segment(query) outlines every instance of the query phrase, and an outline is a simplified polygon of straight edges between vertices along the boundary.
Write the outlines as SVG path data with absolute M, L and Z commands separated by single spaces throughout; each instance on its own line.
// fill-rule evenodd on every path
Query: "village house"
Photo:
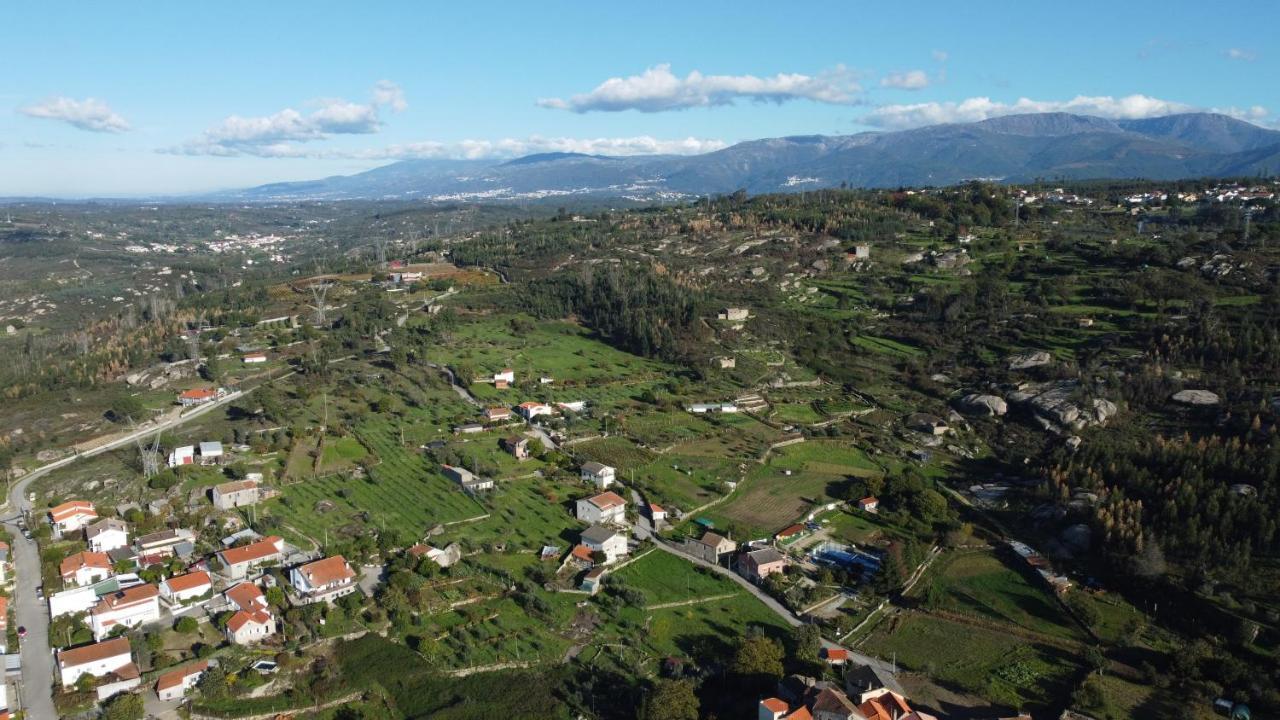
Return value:
M 133 661 L 130 644 L 127 638 L 116 638 L 102 642 L 59 651 L 57 655 L 57 663 L 62 687 L 67 688 L 74 686 L 79 678 L 85 675 L 101 678 L 132 665 Z
M 775 534 L 774 539 L 780 542 L 787 542 L 798 538 L 807 532 L 804 524 L 794 524 L 787 527 Z
M 78 552 L 64 559 L 60 564 L 60 573 L 63 580 L 67 585 L 81 586 L 91 584 L 107 578 L 113 574 L 112 563 L 108 555 L 100 552 Z
M 487 422 L 501 422 L 510 420 L 512 416 L 512 412 L 509 408 L 501 407 L 491 407 L 484 411 L 485 418 Z
M 183 699 L 190 690 L 194 688 L 209 666 L 209 661 L 204 660 L 161 674 L 158 679 L 155 688 L 158 698 L 163 702 L 170 702 Z
M 190 530 L 182 528 L 159 531 L 135 538 L 134 547 L 140 556 L 147 559 L 163 559 L 175 556 L 188 557 L 194 552 L 194 534 Z
M 749 310 L 744 308 L 738 308 L 730 307 L 724 309 L 717 315 L 717 319 L 731 321 L 744 321 L 749 319 Z
M 740 561 L 740 572 L 748 578 L 758 582 L 773 574 L 783 572 L 787 563 L 786 558 L 776 549 L 769 547 L 744 552 Z
M 869 513 L 874 514 L 878 512 L 878 498 L 873 496 L 869 496 L 858 500 L 858 508 L 863 511 Z
M 523 461 L 530 458 L 529 443 L 529 439 L 513 436 L 503 438 L 499 441 L 500 447 L 519 461 Z
M 181 575 L 175 576 L 162 581 L 159 586 L 160 597 L 169 605 L 181 605 L 211 595 L 213 590 L 211 577 L 207 571 L 197 571 Z
M 427 558 L 441 567 L 448 567 L 456 563 L 461 558 L 461 547 L 455 543 L 450 545 L 443 550 L 423 543 L 419 543 L 408 548 L 407 552 L 414 558 Z
M 223 446 L 220 441 L 207 441 L 199 443 L 199 463 L 206 466 L 220 464 L 223 460 L 224 455 Z
M 592 497 L 580 499 L 576 502 L 576 517 L 580 520 L 595 524 L 623 524 L 625 520 L 625 499 L 610 490 Z
M 667 516 L 666 510 L 657 504 L 650 501 L 648 505 L 650 519 L 653 527 L 656 530 L 666 522 Z
M 514 369 L 506 368 L 498 372 L 493 374 L 492 379 L 495 385 L 499 382 L 504 382 L 510 385 L 515 383 Z
M 841 648 L 822 648 L 820 652 L 821 658 L 826 661 L 829 665 L 836 666 L 843 666 L 848 660 L 848 650 Z
M 607 571 L 605 567 L 598 567 L 590 570 L 585 574 L 580 585 L 580 589 L 594 596 L 599 591 L 603 584 L 603 580 Z
M 736 369 L 736 358 L 729 356 L 719 356 L 714 359 L 720 369 Z
M 340 597 L 353 593 L 356 589 L 356 575 L 342 555 L 325 558 L 294 568 L 290 572 L 290 581 L 297 593 L 300 604 L 308 604 L 318 602 L 331 602 Z
M 198 388 L 184 391 L 179 394 L 178 399 L 179 404 L 186 407 L 202 405 L 213 401 L 226 394 L 224 388 Z
M 456 426 L 453 429 L 454 434 L 472 434 L 484 432 L 485 426 L 480 423 L 468 423 Z
M 472 494 L 480 492 L 494 489 L 494 481 L 490 478 L 481 477 L 464 468 L 448 465 L 442 465 L 442 471 L 445 476 L 458 484 L 463 491 Z
M 852 255 L 854 260 L 865 260 L 870 258 L 871 246 L 866 244 L 859 244 L 854 247 Z
M 722 557 L 733 552 L 737 546 L 733 541 L 717 533 L 709 531 L 704 533 L 700 539 L 694 540 L 686 540 L 683 552 L 708 562 L 719 564 Z
M 604 564 L 611 564 L 629 552 L 627 535 L 623 532 L 600 525 L 593 525 L 581 533 L 581 543 L 593 553 L 602 553 L 604 557 Z
M 269 609 L 269 604 L 260 587 L 252 583 L 242 582 L 226 591 L 224 595 L 228 603 L 235 607 L 236 611 L 227 623 L 225 634 L 229 641 L 241 645 L 250 644 L 274 634 L 276 630 L 276 621 Z
M 94 504 L 91 502 L 79 500 L 71 500 L 50 509 L 49 516 L 53 529 L 61 535 L 66 535 L 80 530 L 98 517 Z
M 601 489 L 606 489 L 615 482 L 616 476 L 616 469 L 610 466 L 594 461 L 586 461 L 580 467 L 580 476 L 582 480 L 587 481 L 595 485 Z
M 222 550 L 217 555 L 223 566 L 222 573 L 231 580 L 237 580 L 245 578 L 253 571 L 266 565 L 279 563 L 283 558 L 284 540 L 277 536 L 270 536 L 261 540 L 242 546 Z
M 555 403 L 556 407 L 565 412 L 580 413 L 586 409 L 588 402 L 583 400 L 577 401 L 559 402 Z
M 195 445 L 187 445 L 183 446 L 175 447 L 168 456 L 167 461 L 168 467 L 173 468 L 194 464 L 195 462 Z
M 90 623 L 95 639 L 101 640 L 106 637 L 117 627 L 134 628 L 160 620 L 160 614 L 157 586 L 149 584 L 141 584 L 103 596 L 90 612 Z
M 212 502 L 215 508 L 222 510 L 229 510 L 240 507 L 256 504 L 260 498 L 259 483 L 254 480 L 245 480 L 223 483 L 215 486 L 211 492 Z
M 906 424 L 909 428 L 916 431 L 936 436 L 944 435 L 948 432 L 949 427 L 945 421 L 935 416 L 924 413 L 914 413 L 907 418 Z
M 85 530 L 85 537 L 91 551 L 103 553 L 127 546 L 129 542 L 128 535 L 128 525 L 119 519 L 113 518 L 105 518 L 87 526 Z
M 542 416 L 550 416 L 554 414 L 554 410 L 551 406 L 544 403 L 534 402 L 533 401 L 521 403 L 517 406 L 517 411 L 527 420 L 532 420 L 537 417 Z

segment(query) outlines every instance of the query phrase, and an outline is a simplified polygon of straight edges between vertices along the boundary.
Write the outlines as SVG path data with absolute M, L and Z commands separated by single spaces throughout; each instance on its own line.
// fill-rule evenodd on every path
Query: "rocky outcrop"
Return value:
M 1008 366 L 1010 370 L 1024 370 L 1039 367 L 1046 366 L 1052 363 L 1053 359 L 1052 355 L 1046 351 L 1034 351 L 1012 356 L 1008 359 Z
M 1195 406 L 1208 406 L 1217 405 L 1220 401 L 1219 396 L 1211 391 L 1200 389 L 1186 389 L 1175 393 L 1172 397 L 1173 401 L 1181 404 Z
M 1050 383 L 1027 385 L 1008 396 L 1009 401 L 1027 406 L 1045 429 L 1055 432 L 1077 431 L 1092 425 L 1102 425 L 1119 410 L 1112 401 L 1101 398 L 1082 399 L 1077 397 L 1080 385 L 1076 380 L 1065 380 Z
M 964 414 L 979 416 L 1002 416 L 1006 414 L 1008 407 L 1005 400 L 995 395 L 974 393 L 960 398 L 956 403 L 956 407 Z

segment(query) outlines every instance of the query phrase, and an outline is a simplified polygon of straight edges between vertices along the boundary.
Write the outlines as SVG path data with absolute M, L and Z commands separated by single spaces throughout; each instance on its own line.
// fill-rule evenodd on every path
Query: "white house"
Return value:
M 94 504 L 88 501 L 72 500 L 50 509 L 49 514 L 50 520 L 54 530 L 63 535 L 78 531 L 94 520 L 98 518 Z
M 244 364 L 259 364 L 267 362 L 267 356 L 262 353 L 252 353 L 243 356 L 242 360 Z
M 455 482 L 466 492 L 472 494 L 482 491 L 492 490 L 495 482 L 490 478 L 486 478 L 476 475 L 464 468 L 448 465 L 443 465 L 442 470 L 446 477 Z
M 290 572 L 290 581 L 303 605 L 318 602 L 331 602 L 340 597 L 353 593 L 356 588 L 356 575 L 342 555 L 325 558 L 294 568 Z
M 284 540 L 277 536 L 270 536 L 253 543 L 220 551 L 217 555 L 223 566 L 223 573 L 230 579 L 235 580 L 244 579 L 251 571 L 266 565 L 280 562 L 283 558 Z
M 111 561 L 107 554 L 99 552 L 79 552 L 65 558 L 60 564 L 60 574 L 65 584 L 79 586 L 91 584 L 106 579 L 114 573 Z
M 127 523 L 115 518 L 105 518 L 85 527 L 85 535 L 90 549 L 94 552 L 104 553 L 119 548 L 126 547 L 129 543 Z
M 589 498 L 579 499 L 576 504 L 576 517 L 580 520 L 595 524 L 622 524 L 625 520 L 625 499 L 610 490 Z
M 62 687 L 72 687 L 80 677 L 87 674 L 96 677 L 102 677 L 133 664 L 129 641 L 125 638 L 116 638 L 106 641 L 60 651 L 56 654 Z
M 554 414 L 554 409 L 548 404 L 530 401 L 522 403 L 517 406 L 517 410 L 521 416 L 528 420 L 531 420 L 539 416 L 550 416 Z
M 209 666 L 209 662 L 204 660 L 165 673 L 160 676 L 155 687 L 158 698 L 165 702 L 179 700 L 185 697 L 186 693 L 193 689 Z
M 580 475 L 581 479 L 591 482 L 601 489 L 606 489 L 615 482 L 616 476 L 616 471 L 613 467 L 594 461 L 589 461 L 582 464 L 580 468 Z
M 213 589 L 211 576 L 206 571 L 197 571 L 181 575 L 175 576 L 162 581 L 159 586 L 160 597 L 169 605 L 180 605 L 211 594 Z
M 494 383 L 505 382 L 509 384 L 514 384 L 515 382 L 514 369 L 506 368 L 499 372 L 493 374 L 492 379 Z
M 167 463 L 170 468 L 174 468 L 195 463 L 195 446 L 191 445 L 174 447 L 168 457 Z
M 256 504 L 260 498 L 259 483 L 253 479 L 242 480 L 219 484 L 212 489 L 212 501 L 214 506 L 221 510 L 229 510 L 239 507 Z
M 593 552 L 600 552 L 604 554 L 605 558 L 604 564 L 610 564 L 628 553 L 628 541 L 626 533 L 601 525 L 593 525 L 581 533 L 581 543 Z
M 103 596 L 90 612 L 90 625 L 96 639 L 100 640 L 106 637 L 117 627 L 134 628 L 160 620 L 158 587 L 150 584 L 144 584 L 122 590 Z
M 276 633 L 276 621 L 274 616 L 269 612 L 262 610 L 247 611 L 239 609 L 229 620 L 227 624 L 225 634 L 230 643 L 244 645 L 255 643 Z

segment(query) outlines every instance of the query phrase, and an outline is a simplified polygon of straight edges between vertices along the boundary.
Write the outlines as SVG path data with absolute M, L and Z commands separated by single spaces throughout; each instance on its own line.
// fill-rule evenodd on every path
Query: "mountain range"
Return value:
M 1116 120 L 1063 113 L 1010 115 L 972 123 L 938 125 L 900 131 L 868 132 L 842 136 L 797 136 L 747 141 L 713 152 L 692 156 L 651 155 L 619 157 L 565 153 L 537 154 L 506 161 L 423 159 L 404 160 L 357 174 L 304 182 L 279 183 L 219 194 L 209 199 L 252 201 L 361 199 L 503 200 L 577 196 L 615 197 L 646 201 L 746 190 L 752 193 L 791 191 L 837 186 L 872 187 L 947 185 L 971 179 L 1017 182 L 1045 179 L 1142 178 L 1159 180 L 1192 177 L 1270 174 L 1280 170 L 1280 133 L 1220 114 L 1194 113 L 1133 120 Z

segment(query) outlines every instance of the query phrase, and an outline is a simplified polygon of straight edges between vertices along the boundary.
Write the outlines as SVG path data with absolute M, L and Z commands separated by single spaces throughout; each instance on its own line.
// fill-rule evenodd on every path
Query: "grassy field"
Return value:
M 910 614 L 896 617 L 875 630 L 860 648 L 880 657 L 895 656 L 899 665 L 907 669 L 926 673 L 936 682 L 953 685 L 965 691 L 977 694 L 992 702 L 1017 707 L 1048 703 L 1065 693 L 1077 670 L 1076 662 L 1071 655 L 1057 647 L 1036 643 L 1008 634 L 960 624 L 923 614 Z
M 559 484 L 545 479 L 530 479 L 498 483 L 497 488 L 482 499 L 492 515 L 488 518 L 448 529 L 443 535 L 433 538 L 432 542 L 440 545 L 459 540 L 472 546 L 495 543 L 506 543 L 506 554 L 526 553 L 531 557 L 544 545 L 555 545 L 565 548 L 576 541 L 581 525 L 572 515 L 567 503 L 573 495 L 585 492 L 584 486 Z
M 434 524 L 459 520 L 483 514 L 485 510 L 478 502 L 460 491 L 454 484 L 432 470 L 419 454 L 402 446 L 390 422 L 385 418 L 371 417 L 355 429 L 355 435 L 378 462 L 368 479 L 353 479 L 339 474 L 293 483 L 282 487 L 282 497 L 269 503 L 268 508 L 289 526 L 315 540 L 321 540 L 326 531 L 342 533 L 343 529 L 357 529 L 367 524 L 398 529 L 411 537 L 420 537 Z
M 583 460 L 593 460 L 616 468 L 622 476 L 626 477 L 631 469 L 650 463 L 656 458 L 655 454 L 638 446 L 625 438 L 615 436 L 578 443 L 572 447 L 573 453 Z
M 1084 634 L 1056 600 L 1043 588 L 1032 585 L 1026 577 L 989 551 L 957 551 L 943 557 L 934 577 L 944 599 L 944 609 L 994 620 L 1035 632 L 1071 640 L 1084 640 Z
M 649 606 L 728 594 L 746 593 L 743 589 L 728 579 L 710 572 L 700 572 L 692 563 L 656 549 L 617 572 L 616 576 L 629 586 L 639 589 L 645 594 Z
M 686 510 L 700 506 L 720 496 L 726 480 L 737 480 L 739 476 L 737 464 L 730 460 L 706 457 L 666 454 L 647 464 L 634 469 L 634 479 L 644 490 L 646 494 L 660 504 Z M 621 475 L 629 481 L 633 478 L 633 470 L 629 469 Z

